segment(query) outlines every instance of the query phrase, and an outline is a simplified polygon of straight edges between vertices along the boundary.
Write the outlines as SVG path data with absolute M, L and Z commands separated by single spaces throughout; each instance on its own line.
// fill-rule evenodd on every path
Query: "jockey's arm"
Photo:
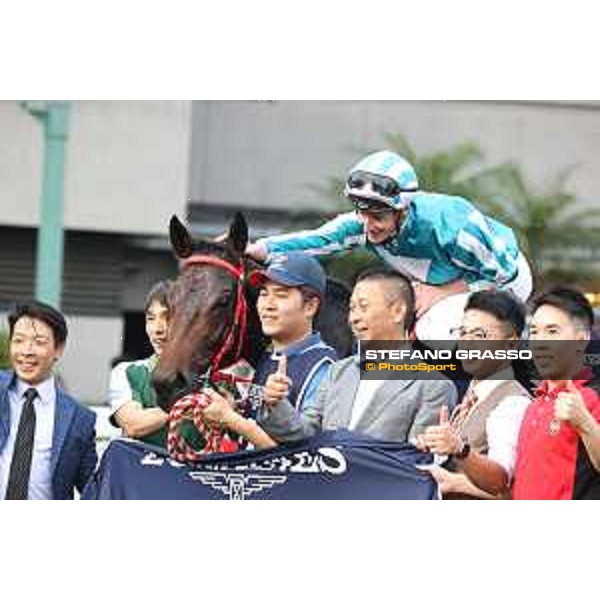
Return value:
M 253 244 L 249 244 L 245 253 L 259 261 L 264 261 L 272 254 L 288 253 L 295 251 L 307 251 L 316 256 L 326 256 L 364 244 L 364 227 L 354 212 L 342 214 L 316 229 L 262 238 Z
M 114 414 L 114 420 L 127 436 L 133 438 L 139 438 L 151 434 L 167 424 L 168 418 L 168 414 L 158 407 L 146 408 L 142 407 L 138 402 L 132 400 L 123 404 Z

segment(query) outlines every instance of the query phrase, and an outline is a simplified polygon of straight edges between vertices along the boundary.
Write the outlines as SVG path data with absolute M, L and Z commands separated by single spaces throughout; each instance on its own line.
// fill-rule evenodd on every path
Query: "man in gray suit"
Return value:
M 453 406 L 456 402 L 456 391 L 454 385 L 442 376 L 425 380 L 360 380 L 359 356 L 352 356 L 334 363 L 328 377 L 321 385 L 314 401 L 298 411 L 288 402 L 287 395 L 291 382 L 282 368 L 267 381 L 265 405 L 258 416 L 259 424 L 278 442 L 291 442 L 311 436 L 321 430 L 348 429 L 388 441 L 405 442 L 415 440 L 428 426 L 438 423 L 441 406 Z M 366 272 L 358 278 L 351 297 L 349 320 L 355 337 L 362 341 L 379 340 L 404 341 L 413 322 L 415 301 L 413 289 L 408 279 L 399 273 L 379 269 Z

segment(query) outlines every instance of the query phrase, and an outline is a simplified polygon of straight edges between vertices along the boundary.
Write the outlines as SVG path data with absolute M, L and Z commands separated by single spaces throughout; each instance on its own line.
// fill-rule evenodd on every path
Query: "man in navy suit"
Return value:
M 73 499 L 75 487 L 81 491 L 95 469 L 97 458 L 95 443 L 95 414 L 58 388 L 53 373 L 53 367 L 64 351 L 67 337 L 67 325 L 62 314 L 50 306 L 35 300 L 17 305 L 8 318 L 10 339 L 10 360 L 13 370 L 9 372 L 0 372 L 0 499 Z

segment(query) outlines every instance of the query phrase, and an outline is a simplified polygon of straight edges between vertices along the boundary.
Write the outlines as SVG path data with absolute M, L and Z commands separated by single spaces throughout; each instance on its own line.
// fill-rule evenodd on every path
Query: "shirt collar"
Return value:
M 584 387 L 587 383 L 593 379 L 593 373 L 591 367 L 585 367 L 574 375 L 572 378 L 575 387 L 579 389 Z M 548 380 L 543 380 L 538 386 L 535 391 L 535 397 L 552 396 L 556 396 L 560 390 L 557 388 L 551 389 Z
M 55 380 L 54 375 L 36 385 L 31 385 L 17 378 L 15 388 L 16 395 L 21 399 L 26 390 L 33 387 L 37 390 L 39 400 L 44 404 L 50 403 L 55 396 Z
M 300 354 L 309 348 L 322 342 L 320 332 L 312 332 L 312 333 L 298 341 L 291 344 L 280 350 L 273 350 L 272 355 L 273 358 L 278 358 L 282 353 L 289 357 Z
M 505 381 L 514 379 L 514 372 L 512 367 L 509 365 L 494 374 L 491 378 L 488 378 L 474 382 L 471 387 L 472 390 L 478 398 L 483 398 L 488 396 L 500 385 Z

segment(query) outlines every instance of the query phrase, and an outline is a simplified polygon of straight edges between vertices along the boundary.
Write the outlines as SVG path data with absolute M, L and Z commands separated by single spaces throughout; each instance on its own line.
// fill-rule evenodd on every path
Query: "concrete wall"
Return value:
M 72 103 L 70 138 L 68 144 L 65 189 L 65 226 L 72 229 L 164 235 L 171 213 L 185 214 L 188 195 L 188 182 L 191 105 L 186 101 L 77 101 Z M 15 102 L 1 101 L 0 109 L 0 222 L 9 225 L 38 226 L 43 150 L 42 125 Z
M 129 248 L 127 253 L 125 269 L 127 285 L 122 289 L 120 303 L 123 311 L 143 311 L 146 297 L 152 286 L 160 280 L 165 279 L 175 279 L 178 274 L 177 264 L 170 252 L 152 252 Z
M 355 147 L 378 149 L 384 146 L 383 133 L 402 132 L 419 152 L 429 152 L 469 140 L 479 144 L 490 164 L 510 160 L 517 161 L 536 184 L 549 183 L 564 167 L 575 166 L 570 187 L 585 203 L 598 205 L 600 193 L 600 170 L 596 168 L 596 158 L 600 153 L 600 108 L 597 102 L 563 104 L 559 103 L 487 102 L 319 101 L 231 102 L 194 102 L 194 114 L 191 168 L 191 197 L 200 202 L 295 208 L 300 204 L 307 208 L 324 207 L 323 198 L 309 188 L 311 184 L 322 184 L 331 175 L 343 176 L 360 154 Z
M 66 315 L 69 331 L 65 353 L 58 363 L 57 371 L 63 379 L 67 391 L 86 404 L 106 403 L 111 360 L 121 352 L 123 329 L 123 321 L 121 317 L 116 318 L 100 317 L 86 317 Z M 0 316 L 0 329 L 8 331 L 7 313 L 3 312 Z
M 69 336 L 66 350 L 59 364 L 59 370 L 64 379 L 67 390 L 81 400 L 87 403 L 105 403 L 107 399 L 107 389 L 110 370 L 110 361 L 121 352 L 123 329 L 123 318 L 68 316 Z

